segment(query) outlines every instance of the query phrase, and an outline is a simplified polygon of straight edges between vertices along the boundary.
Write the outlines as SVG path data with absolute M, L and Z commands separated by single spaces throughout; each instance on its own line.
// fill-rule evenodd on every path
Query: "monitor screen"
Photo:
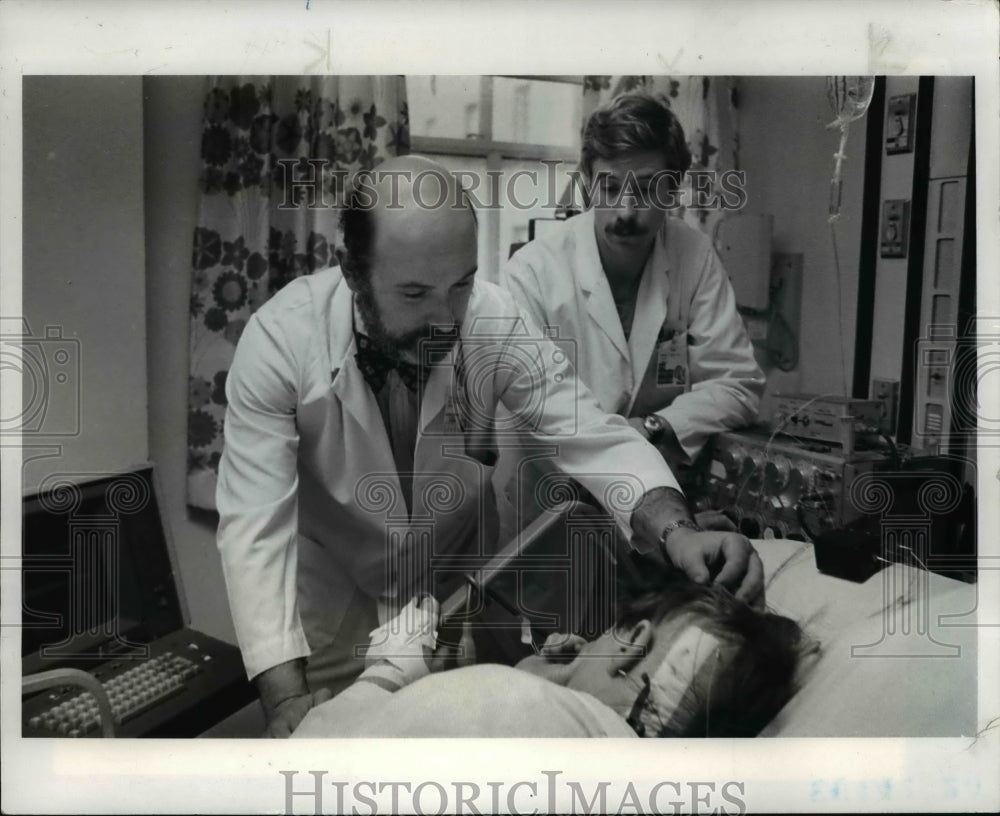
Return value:
M 547 235 L 556 234 L 559 228 L 558 226 L 565 222 L 565 218 L 535 218 L 529 220 L 529 240 L 533 240 L 546 237 Z
M 183 616 L 157 501 L 151 466 L 104 477 L 78 473 L 47 478 L 37 492 L 24 498 L 22 542 L 22 657 L 37 671 L 140 650 L 143 644 L 183 627 Z

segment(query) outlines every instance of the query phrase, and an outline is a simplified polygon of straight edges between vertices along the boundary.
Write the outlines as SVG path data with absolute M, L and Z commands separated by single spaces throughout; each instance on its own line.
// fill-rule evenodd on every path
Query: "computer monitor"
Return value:
M 157 500 L 152 465 L 112 475 L 81 474 L 51 477 L 23 501 L 21 630 L 24 673 L 62 666 L 88 667 L 88 663 L 133 651 L 141 653 L 145 644 L 185 626 L 183 607 Z

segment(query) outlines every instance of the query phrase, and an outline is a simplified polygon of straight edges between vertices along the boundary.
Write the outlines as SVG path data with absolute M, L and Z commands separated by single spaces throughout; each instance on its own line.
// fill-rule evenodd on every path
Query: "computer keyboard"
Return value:
M 102 684 L 108 694 L 116 724 L 123 723 L 185 689 L 184 681 L 200 671 L 199 665 L 184 657 L 168 652 L 134 667 Z M 97 702 L 91 692 L 85 692 L 52 705 L 29 718 L 29 728 L 72 737 L 81 737 L 99 728 L 100 724 Z
M 78 665 L 94 677 L 108 693 L 114 719 L 116 735 L 120 737 L 157 737 L 172 738 L 196 736 L 256 698 L 255 690 L 248 681 L 239 648 L 186 628 L 147 644 L 142 655 L 123 653 L 95 666 Z M 22 736 L 43 738 L 102 737 L 97 702 L 93 695 L 79 686 L 66 684 L 26 697 L 22 703 Z

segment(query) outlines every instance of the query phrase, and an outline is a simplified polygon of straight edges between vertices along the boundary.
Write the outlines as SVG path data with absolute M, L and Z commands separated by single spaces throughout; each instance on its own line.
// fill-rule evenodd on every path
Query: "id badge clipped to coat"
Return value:
M 690 388 L 690 376 L 688 354 L 687 334 L 685 328 L 664 324 L 657 339 L 656 358 L 656 387 L 668 387 L 673 386 L 687 392 Z

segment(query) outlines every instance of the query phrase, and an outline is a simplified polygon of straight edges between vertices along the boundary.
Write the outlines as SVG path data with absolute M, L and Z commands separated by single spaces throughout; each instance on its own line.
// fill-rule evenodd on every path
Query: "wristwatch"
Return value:
M 665 433 L 666 425 L 663 419 L 656 414 L 648 414 L 643 420 L 643 426 L 648 436 L 648 441 L 653 444 L 657 444 Z
M 659 540 L 661 548 L 665 547 L 666 541 L 670 534 L 679 528 L 686 528 L 696 532 L 700 532 L 704 530 L 693 520 L 689 518 L 681 518 L 667 524 L 661 533 Z

